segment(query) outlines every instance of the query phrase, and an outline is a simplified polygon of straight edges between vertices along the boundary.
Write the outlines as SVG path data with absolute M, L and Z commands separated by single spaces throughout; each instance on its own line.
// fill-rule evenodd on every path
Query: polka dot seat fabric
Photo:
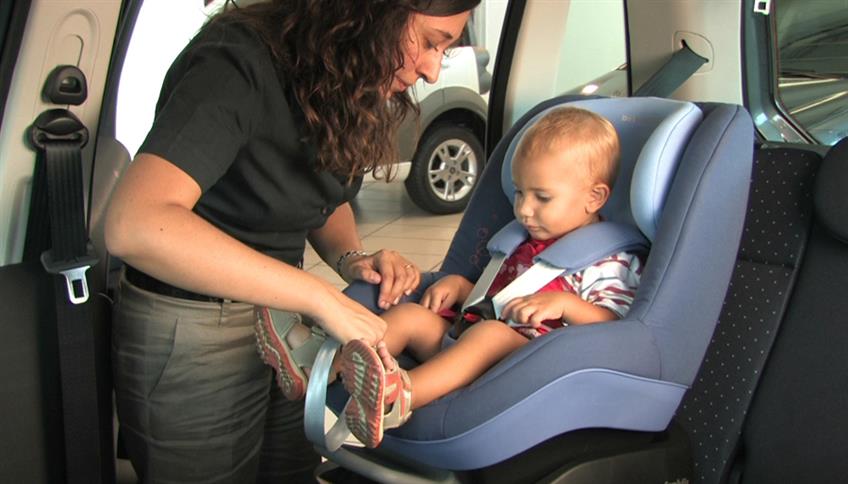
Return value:
M 844 293 L 848 285 L 848 199 L 845 192 L 848 177 L 848 139 L 829 149 L 823 161 L 817 153 L 796 148 L 767 148 L 759 150 L 742 248 L 724 308 L 699 376 L 675 418 L 687 429 L 694 449 L 696 483 L 772 483 L 845 482 L 848 471 L 848 419 L 844 417 L 848 396 L 848 325 L 848 300 Z
M 844 139 L 825 154 L 813 188 L 814 208 L 811 229 L 783 319 L 744 425 L 737 458 L 732 473 L 739 475 L 741 484 L 777 482 L 797 483 L 844 482 L 848 479 L 848 419 L 845 414 L 848 403 L 848 324 L 848 298 L 844 295 L 848 284 L 848 228 L 846 186 L 843 182 L 848 179 L 848 139 Z
M 813 152 L 789 148 L 765 148 L 756 150 L 754 171 L 748 210 L 739 254 L 722 312 L 699 374 L 678 411 L 677 419 L 688 432 L 693 448 L 696 483 L 720 483 L 729 472 L 745 416 L 785 311 L 808 236 L 812 219 L 812 186 L 821 158 Z

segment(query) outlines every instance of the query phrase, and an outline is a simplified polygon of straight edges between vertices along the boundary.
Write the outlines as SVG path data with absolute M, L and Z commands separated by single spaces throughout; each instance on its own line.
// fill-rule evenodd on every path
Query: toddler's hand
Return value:
M 546 320 L 560 320 L 564 318 L 565 304 L 565 300 L 570 294 L 559 292 L 543 292 L 513 299 L 506 304 L 501 312 L 501 316 L 504 320 L 536 328 L 542 325 L 542 322 Z
M 419 303 L 426 308 L 436 313 L 444 309 L 450 308 L 460 300 L 466 298 L 472 286 L 465 278 L 455 275 L 448 275 L 437 281 L 426 290 Z

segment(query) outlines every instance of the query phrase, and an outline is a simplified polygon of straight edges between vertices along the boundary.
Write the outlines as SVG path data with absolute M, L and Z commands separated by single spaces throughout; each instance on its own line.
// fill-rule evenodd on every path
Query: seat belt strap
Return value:
M 503 253 L 495 252 L 486 266 L 483 272 L 473 287 L 462 307 L 463 312 L 469 307 L 479 303 L 485 299 L 487 293 L 505 260 L 507 259 L 508 255 Z
M 534 264 L 491 297 L 487 297 L 490 288 L 499 271 L 508 257 L 527 236 L 526 231 L 517 222 L 513 221 L 497 232 L 487 244 L 487 249 L 492 253 L 492 257 L 462 307 L 463 312 L 471 312 L 485 319 L 500 319 L 503 307 L 512 299 L 529 295 L 535 293 L 551 281 L 563 274 L 567 275 L 583 269 L 604 258 L 623 251 L 648 251 L 650 243 L 635 226 L 617 222 L 604 221 L 581 228 L 561 238 L 534 257 Z
M 496 319 L 501 319 L 502 310 L 507 303 L 513 299 L 534 294 L 554 279 L 566 272 L 566 269 L 552 265 L 542 261 L 538 261 L 532 266 L 492 297 L 492 303 Z M 512 324 L 511 320 L 506 323 Z
M 670 59 L 647 81 L 635 92 L 632 96 L 651 97 L 669 97 L 704 64 L 709 60 L 697 54 L 684 42 L 682 48 L 674 53 Z
M 45 199 L 48 218 L 50 241 L 27 241 L 48 248 L 40 256 L 47 273 L 63 276 L 54 278 L 56 312 L 62 397 L 66 471 L 66 483 L 101 483 L 104 479 L 103 468 L 104 449 L 111 449 L 111 442 L 103 442 L 101 438 L 101 415 L 96 382 L 95 340 L 90 309 L 86 271 L 98 261 L 87 236 L 82 177 L 81 150 L 88 140 L 88 131 L 78 118 L 65 109 L 54 109 L 42 113 L 33 124 L 30 134 L 31 142 L 38 151 L 36 171 L 43 170 L 41 177 L 37 174 L 32 199 L 41 201 L 42 211 Z
M 504 262 L 520 243 L 526 239 L 528 233 L 518 221 L 512 220 L 494 234 L 487 242 L 486 247 L 492 257 L 484 269 L 462 306 L 463 313 L 469 307 L 477 305 L 485 300 L 489 289 Z
M 98 261 L 88 240 L 85 217 L 81 162 L 81 150 L 88 140 L 88 131 L 78 118 L 66 109 L 54 109 L 43 112 L 36 120 L 31 129 L 31 141 L 38 150 L 44 168 L 50 231 L 50 249 L 41 254 L 41 262 L 50 274 L 60 274 L 65 278 L 68 299 L 74 304 L 86 303 L 89 296 L 86 271 Z M 43 196 L 33 194 L 33 198 L 43 200 Z

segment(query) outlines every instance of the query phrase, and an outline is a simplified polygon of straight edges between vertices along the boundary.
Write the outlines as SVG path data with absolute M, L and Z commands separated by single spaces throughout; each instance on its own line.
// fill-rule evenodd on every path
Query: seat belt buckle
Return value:
M 497 319 L 496 313 L 492 299 L 493 298 L 487 297 L 480 301 L 467 307 L 462 310 L 462 314 L 469 313 L 483 320 L 492 320 Z
M 69 300 L 72 304 L 77 305 L 87 302 L 89 298 L 89 290 L 86 273 L 88 269 L 97 264 L 99 260 L 94 251 L 93 247 L 89 242 L 86 254 L 63 261 L 54 261 L 52 250 L 45 251 L 41 256 L 41 262 L 47 272 L 51 274 L 60 275 L 64 276 Z

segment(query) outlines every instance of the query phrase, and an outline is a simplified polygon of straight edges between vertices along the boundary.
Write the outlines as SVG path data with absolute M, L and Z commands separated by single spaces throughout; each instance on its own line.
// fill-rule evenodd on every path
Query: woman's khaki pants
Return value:
M 142 482 L 159 483 L 240 483 L 269 482 L 280 483 L 313 482 L 312 470 L 319 461 L 303 433 L 303 401 L 288 402 L 273 383 L 272 370 L 261 361 L 256 349 L 253 306 L 240 303 L 207 303 L 162 296 L 138 288 L 122 279 L 115 303 L 112 348 L 117 410 L 123 438 L 132 463 Z

